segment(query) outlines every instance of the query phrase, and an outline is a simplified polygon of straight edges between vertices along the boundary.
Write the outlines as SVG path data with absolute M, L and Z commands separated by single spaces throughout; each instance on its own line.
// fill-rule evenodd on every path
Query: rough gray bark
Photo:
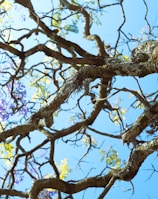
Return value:
M 68 79 L 64 79 L 62 87 L 58 85 L 55 78 L 53 79 L 57 89 L 53 99 L 48 103 L 32 114 L 28 121 L 23 125 L 19 125 L 3 131 L 0 135 L 0 143 L 16 141 L 17 152 L 19 146 L 21 153 L 17 153 L 11 170 L 9 171 L 12 177 L 12 182 L 7 189 L 0 189 L 0 195 L 13 196 L 19 196 L 23 198 L 29 197 L 31 199 L 36 199 L 40 191 L 46 188 L 51 188 L 57 190 L 60 198 L 62 192 L 66 193 L 70 196 L 74 194 L 92 187 L 105 188 L 99 197 L 99 199 L 103 198 L 117 180 L 130 181 L 136 176 L 142 164 L 150 154 L 158 150 L 158 138 L 156 137 L 149 141 L 138 140 L 138 136 L 148 127 L 153 125 L 153 132 L 157 130 L 157 122 L 158 103 L 156 96 L 153 104 L 136 91 L 125 88 L 120 90 L 133 94 L 145 107 L 142 113 L 131 126 L 123 129 L 118 136 L 107 134 L 96 130 L 92 131 L 102 135 L 111 137 L 121 139 L 124 144 L 132 144 L 133 148 L 126 164 L 122 168 L 116 169 L 112 169 L 105 174 L 87 178 L 73 183 L 59 179 L 59 172 L 54 162 L 54 150 L 55 143 L 58 139 L 63 138 L 71 134 L 87 129 L 92 130 L 89 126 L 93 124 L 100 113 L 104 109 L 110 112 L 117 109 L 110 104 L 108 100 L 110 93 L 113 89 L 112 84 L 113 79 L 118 76 L 127 77 L 135 77 L 142 78 L 149 75 L 158 73 L 158 59 L 157 46 L 152 52 L 151 58 L 149 54 L 142 60 L 133 61 L 137 56 L 134 50 L 132 60 L 127 61 L 119 59 L 117 56 L 110 56 L 107 51 L 103 42 L 99 36 L 90 34 L 91 23 L 89 13 L 79 5 L 71 4 L 65 0 L 60 1 L 62 9 L 66 8 L 73 12 L 79 12 L 84 18 L 85 22 L 84 31 L 84 35 L 86 39 L 96 42 L 98 50 L 98 55 L 94 55 L 88 52 L 77 43 L 67 40 L 58 35 L 57 31 L 52 31 L 40 18 L 36 12 L 30 0 L 15 0 L 15 3 L 19 4 L 29 10 L 30 16 L 38 26 L 23 37 L 28 38 L 34 33 L 40 33 L 45 35 L 57 45 L 60 50 L 54 50 L 48 47 L 44 44 L 39 44 L 27 50 L 21 50 L 6 43 L 0 42 L 0 47 L 3 51 L 11 54 L 11 56 L 16 56 L 20 58 L 21 62 L 16 74 L 12 78 L 19 79 L 18 71 L 23 71 L 22 76 L 25 76 L 25 63 L 27 59 L 38 52 L 42 52 L 46 55 L 56 60 L 61 64 L 70 64 L 73 69 L 76 69 L 76 73 Z M 18 162 L 21 157 L 29 158 L 35 151 L 47 143 L 50 143 L 50 157 L 49 162 L 55 172 L 55 177 L 53 178 L 35 180 L 28 192 L 23 192 L 13 189 L 14 179 L 13 174 Z M 88 116 L 85 113 L 83 119 L 66 128 L 59 130 L 54 130 L 53 127 L 54 122 L 53 115 L 73 94 L 85 89 L 85 95 L 92 98 L 93 107 Z M 38 131 L 46 136 L 46 140 L 29 151 L 25 151 L 22 147 L 20 143 L 23 138 L 28 137 L 35 131 Z M 90 93 L 89 88 L 89 84 L 99 78 L 98 95 L 96 98 L 94 93 Z M 66 50 L 71 56 L 66 55 L 60 51 L 62 49 Z M 21 36 L 17 42 L 23 42 Z M 85 86 L 85 80 L 88 80 L 88 84 Z M 118 4 L 122 7 L 122 0 Z M 17 41 L 12 41 L 11 44 L 15 43 Z

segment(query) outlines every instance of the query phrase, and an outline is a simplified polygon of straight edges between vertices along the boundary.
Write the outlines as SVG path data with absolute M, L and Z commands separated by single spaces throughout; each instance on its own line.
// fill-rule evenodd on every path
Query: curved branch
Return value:
M 84 33 L 85 37 L 89 40 L 95 40 L 98 46 L 99 51 L 99 55 L 103 56 L 104 57 L 109 57 L 109 56 L 106 52 L 105 50 L 104 43 L 99 36 L 95 34 L 96 35 L 91 35 L 90 32 L 90 26 L 91 28 L 90 20 L 90 16 L 88 12 L 82 7 L 79 5 L 74 4 L 76 5 L 74 5 L 69 3 L 68 1 L 64 0 L 60 0 L 60 1 L 62 5 L 67 7 L 70 11 L 71 10 L 82 13 L 83 17 L 84 15 L 85 20 Z
M 103 132 L 102 132 L 90 127 L 88 127 L 86 128 L 97 134 L 102 135 L 108 137 L 117 139 L 121 139 L 121 135 L 115 135 Z
M 130 63 L 114 63 L 111 65 L 112 64 L 100 66 L 90 66 L 82 67 L 78 72 L 75 77 L 71 79 L 65 84 L 63 86 L 59 91 L 55 98 L 48 104 L 40 109 L 37 113 L 33 114 L 31 120 L 32 123 L 30 124 L 19 126 L 9 130 L 3 132 L 0 136 L 0 141 L 4 141 L 7 138 L 11 136 L 16 135 L 19 133 L 23 133 L 25 134 L 38 128 L 38 123 L 40 119 L 49 117 L 48 116 L 48 115 L 53 114 L 60 106 L 70 95 L 73 92 L 79 87 L 83 86 L 83 81 L 87 78 L 94 78 L 92 79 L 102 78 L 105 80 L 107 80 L 113 76 L 117 75 L 124 76 L 136 76 L 143 77 L 152 73 L 156 73 L 155 68 L 153 69 L 150 64 L 149 67 L 144 67 L 145 63 L 135 64 L 131 65 Z M 99 100 L 96 104 L 94 109 L 94 113 L 92 110 L 91 116 L 83 123 L 83 122 L 75 124 L 75 127 L 73 126 L 69 128 L 62 131 L 62 135 L 65 131 L 64 135 L 66 135 L 66 132 L 71 129 L 76 130 L 77 130 L 83 125 L 90 125 L 95 119 L 97 115 L 103 107 L 105 100 Z M 126 142 L 133 140 L 132 134 L 128 132 L 133 132 L 133 128 L 139 129 L 135 127 L 131 127 L 122 137 L 123 141 Z M 147 122 L 143 123 L 145 126 L 149 124 L 149 120 L 146 118 L 150 118 L 151 115 L 147 112 L 146 111 L 145 115 L 138 119 L 140 121 L 144 120 L 145 117 Z M 134 131 L 134 137 L 140 134 L 140 130 L 138 131 Z M 105 92 L 104 87 L 103 91 L 104 95 L 100 96 L 101 99 L 105 99 L 106 96 L 104 92 Z M 156 110 L 157 109 L 157 105 L 155 105 Z M 140 124 L 140 122 L 136 123 Z M 146 65 L 148 64 L 147 62 Z
M 0 189 L 0 196 L 4 195 L 9 196 L 19 197 L 23 198 L 27 198 L 30 196 L 26 193 L 21 191 L 15 190 L 11 189 L 13 190 L 9 189 L 10 190 L 6 189 Z
M 37 127 L 35 125 L 31 124 L 28 124 L 24 125 L 20 125 L 14 128 L 7 130 L 3 131 L 0 135 L 0 142 L 2 142 L 6 141 L 7 138 L 11 137 L 15 137 L 19 135 L 25 136 L 31 131 L 33 131 L 37 129 Z
M 4 50 L 8 51 L 13 54 L 18 56 L 23 59 L 24 57 L 24 53 L 18 50 L 7 44 L 5 44 L 1 42 L 0 43 L 0 48 Z
M 121 7 L 123 20 L 117 31 L 118 31 L 118 37 L 115 45 L 115 49 L 117 49 L 121 34 L 122 31 L 121 31 L 126 21 L 126 17 L 125 12 L 123 5 L 123 1 L 121 0 L 120 1 L 120 5 Z
M 93 57 L 94 55 L 89 53 L 85 50 L 82 48 L 77 44 L 71 41 L 67 41 L 67 40 L 57 35 L 57 33 L 52 30 L 42 21 L 41 20 L 32 8 L 31 9 L 32 5 L 30 1 L 31 0 L 26 1 L 20 0 L 15 0 L 15 2 L 23 6 L 28 8 L 30 12 L 30 16 L 37 24 L 49 38 L 51 38 L 54 42 L 58 44 L 58 46 L 62 47 L 68 51 L 71 47 L 71 50 L 76 51 L 80 56 L 87 57 Z
M 111 59 L 109 58 L 105 64 L 101 66 L 89 66 L 83 67 L 78 71 L 77 76 L 78 81 L 83 81 L 86 77 L 91 78 L 101 78 L 106 79 L 107 77 L 118 76 L 132 76 L 143 77 L 147 75 L 157 73 L 158 71 L 158 66 L 156 67 L 150 63 L 148 62 L 136 64 L 129 62 L 122 62 L 116 59 Z
M 38 194 L 42 189 L 47 188 L 52 188 L 58 190 L 65 193 L 72 194 L 77 193 L 88 188 L 89 187 L 105 187 L 105 186 L 109 181 L 112 175 L 110 173 L 103 177 L 97 177 L 99 178 L 93 177 L 89 178 L 85 180 L 80 181 L 75 184 L 76 183 L 72 183 L 66 182 L 57 178 L 42 179 L 40 180 L 35 181 L 30 191 L 29 195 L 30 199 L 36 199 Z
M 57 178 L 42 179 L 35 181 L 30 191 L 29 195 L 30 199 L 36 199 L 38 194 L 42 189 L 46 188 L 50 188 L 55 189 L 68 194 L 72 194 L 77 193 L 90 187 L 101 187 L 99 188 L 105 187 L 105 191 L 103 193 L 104 196 L 109 190 L 116 180 L 121 180 L 128 181 L 132 180 L 137 173 L 140 167 L 146 158 L 152 153 L 156 150 L 158 149 L 158 138 L 156 138 L 149 142 L 147 142 L 137 147 L 135 151 L 134 151 L 125 167 L 122 169 L 112 170 L 107 174 L 103 176 L 99 177 L 93 177 L 82 180 L 75 183 L 66 182 Z
M 44 52 L 46 55 L 54 58 L 61 62 L 62 62 L 74 65 L 79 64 L 88 64 L 97 65 L 101 65 L 105 64 L 105 58 L 98 56 L 92 56 L 92 55 L 82 58 L 71 57 L 67 57 L 58 52 L 55 51 L 49 48 L 42 44 L 37 44 L 39 45 L 35 46 L 32 48 L 28 50 L 24 53 L 25 55 L 25 57 L 27 57 L 31 55 L 39 52 L 40 51 Z
M 34 12 L 34 9 L 32 4 L 30 0 L 15 0 L 15 3 L 21 4 L 22 6 L 26 7 L 31 11 L 29 12 Z
M 142 114 L 136 121 L 132 127 L 128 129 L 125 133 L 122 134 L 122 139 L 123 143 L 128 143 L 132 142 L 137 144 L 136 142 L 136 138 L 147 126 L 155 121 L 155 119 L 157 119 L 158 103 L 157 101 L 153 106 L 150 107 L 150 110 L 148 106 L 147 108 Z

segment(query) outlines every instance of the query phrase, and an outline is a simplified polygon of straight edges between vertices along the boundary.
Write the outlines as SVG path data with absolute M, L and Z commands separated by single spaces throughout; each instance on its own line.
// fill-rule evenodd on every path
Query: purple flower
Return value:
M 7 111 L 7 104 L 5 100 L 4 99 L 0 99 L 0 117 L 2 121 L 7 120 L 9 117 L 9 113 Z
M 14 79 L 13 81 L 8 82 L 8 84 L 2 87 L 4 88 L 0 89 L 0 120 L 4 121 L 9 119 L 9 117 L 16 113 L 26 116 L 29 110 L 30 109 L 26 106 L 27 104 L 26 99 L 27 91 L 26 93 L 26 88 L 23 82 L 18 81 Z M 10 62 L 2 61 L 0 67 L 0 75 L 4 78 L 2 79 L 1 77 L 0 83 L 8 81 L 7 79 L 9 79 L 11 75 L 15 73 L 15 70 L 14 65 Z
M 57 193 L 57 191 L 55 190 L 52 191 L 50 190 L 45 189 L 41 191 L 38 196 L 39 199 L 52 199 L 52 197 L 54 197 Z
M 26 106 L 27 105 L 23 105 L 21 109 L 19 110 L 19 114 L 26 115 L 27 115 L 27 114 L 29 110 Z
M 11 82 L 7 84 L 7 88 L 10 94 L 12 91 L 12 93 L 16 99 L 19 99 L 24 100 L 22 99 L 26 97 L 26 89 L 24 85 L 20 82 L 14 81 L 14 85 L 12 85 L 12 82 Z
M 24 177 L 23 175 L 17 172 L 16 171 L 14 175 L 15 179 L 15 183 L 18 184 L 22 181 L 23 181 Z

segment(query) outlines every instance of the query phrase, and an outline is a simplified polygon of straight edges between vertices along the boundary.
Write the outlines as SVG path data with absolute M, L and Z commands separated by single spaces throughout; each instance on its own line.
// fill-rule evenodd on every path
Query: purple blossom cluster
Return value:
M 20 82 L 20 81 L 13 79 L 12 81 L 8 81 L 7 83 L 8 76 L 12 74 L 14 70 L 13 66 L 10 64 L 6 62 L 3 62 L 1 66 L 0 64 L 0 74 L 2 78 L 1 77 L 0 84 L 1 85 L 0 92 L 0 121 L 6 121 L 10 118 L 9 117 L 16 113 L 24 115 L 26 115 L 28 111 L 28 109 L 26 106 L 27 103 L 26 98 L 26 88 L 23 83 Z
M 27 93 L 25 85 L 24 86 L 25 82 L 22 82 L 13 78 L 16 70 L 13 65 L 8 62 L 1 62 L 0 65 L 0 78 L 1 76 L 0 83 L 0 122 L 7 121 L 9 120 L 11 116 L 14 116 L 14 114 L 19 115 L 25 115 L 27 114 L 29 110 L 27 107 L 27 100 L 26 102 L 27 97 Z M 52 199 L 56 198 L 56 194 L 57 194 L 56 190 L 48 189 L 43 189 L 39 194 L 38 199 Z M 21 172 L 17 170 L 14 174 L 14 179 L 15 179 L 14 183 L 18 185 L 24 181 L 25 176 L 24 172 Z M 38 179 L 41 177 L 38 174 L 38 168 L 36 164 L 28 164 L 28 171 Z M 42 159 L 40 158 L 48 159 L 46 151 L 39 154 L 39 158 Z M 32 165 L 31 167 L 29 166 Z
M 39 199 L 51 199 L 55 198 L 56 194 L 57 196 L 57 191 L 56 190 L 44 189 L 39 193 L 38 198 Z M 15 183 L 18 184 L 23 181 L 24 177 L 24 176 L 19 173 L 16 173 L 15 176 Z
M 6 110 L 7 108 L 7 104 L 6 100 L 2 99 L 0 99 L 0 119 L 3 121 L 8 119 L 9 117 L 9 115 Z
M 24 177 L 25 176 L 18 172 L 15 172 L 14 176 L 15 178 L 15 183 L 18 184 L 22 181 L 23 181 Z
M 45 189 L 41 191 L 38 196 L 39 199 L 51 199 L 55 198 L 56 194 L 57 196 L 57 191 L 53 190 L 53 191 Z
M 1 88 L 0 93 L 0 118 L 3 122 L 4 121 L 8 120 L 9 117 L 16 113 L 26 115 L 28 111 L 28 109 L 26 106 L 27 102 L 26 101 L 26 90 L 24 85 L 23 85 L 19 82 L 15 82 L 15 83 L 12 88 L 11 82 L 5 86 L 3 86 L 3 91 Z
M 57 191 L 55 190 L 48 189 L 44 189 L 39 193 L 38 198 L 39 199 L 55 199 L 56 194 L 57 196 Z M 14 173 L 15 180 L 15 184 L 17 184 L 21 183 L 24 179 L 24 175 L 17 171 Z M 33 169 L 31 170 L 35 172 L 35 170 Z

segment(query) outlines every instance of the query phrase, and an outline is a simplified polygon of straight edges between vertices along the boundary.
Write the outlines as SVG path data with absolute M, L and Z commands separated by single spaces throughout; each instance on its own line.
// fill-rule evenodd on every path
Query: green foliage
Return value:
M 130 69 L 128 73 L 123 73 L 119 69 L 119 64 L 126 66 L 132 64 L 130 57 L 120 53 L 117 50 L 121 44 L 123 25 L 117 27 L 119 35 L 117 40 L 112 35 L 111 27 L 115 24 L 112 16 L 106 25 L 106 14 L 103 22 L 103 26 L 99 28 L 106 31 L 104 32 L 99 31 L 96 25 L 101 25 L 102 16 L 103 12 L 110 15 L 109 13 L 110 8 L 114 2 L 121 2 L 119 6 L 123 9 L 123 1 L 110 1 L 78 0 L 57 1 L 46 2 L 51 6 L 45 4 L 37 5 L 41 1 L 29 0 L 2 0 L 0 6 L 1 16 L 0 20 L 1 24 L 1 62 L 0 73 L 2 77 L 1 89 L 5 94 L 4 100 L 0 102 L 0 114 L 5 118 L 0 120 L 1 124 L 0 132 L 3 132 L 1 137 L 0 152 L 1 161 L 7 165 L 8 169 L 1 167 L 5 174 L 1 176 L 1 189 L 8 187 L 7 198 L 14 188 L 26 194 L 25 198 L 29 197 L 28 195 L 30 188 L 35 187 L 27 182 L 36 183 L 36 180 L 46 178 L 59 178 L 64 181 L 65 185 L 78 183 L 81 187 L 85 180 L 78 182 L 76 178 L 81 179 L 87 179 L 92 176 L 106 178 L 106 174 L 102 172 L 106 169 L 111 173 L 122 169 L 125 163 L 120 157 L 119 152 L 112 147 L 106 149 L 106 143 L 115 146 L 113 139 L 116 134 L 111 134 L 111 132 L 118 132 L 122 135 L 135 125 L 125 118 L 128 109 L 130 115 L 130 108 L 145 108 L 141 97 L 146 100 L 142 93 L 137 92 L 133 92 L 139 94 L 127 102 L 126 108 L 126 101 L 115 103 L 113 100 L 118 98 L 119 91 L 124 97 L 124 91 L 133 93 L 128 89 L 128 82 L 124 89 L 120 89 L 119 79 L 114 74 L 130 76 Z M 50 199 L 61 198 L 64 194 L 64 190 L 50 185 L 41 190 L 37 198 L 40 199 Z M 80 170 L 75 179 L 71 179 L 70 173 L 72 170 L 68 163 L 68 159 L 64 157 L 72 158 L 73 167 L 75 163 Z M 18 10 L 18 4 L 21 4 L 19 10 L 23 8 L 27 13 L 19 26 L 17 18 L 22 16 L 15 17 L 12 13 Z M 55 117 L 53 125 L 39 125 L 42 120 L 45 124 L 52 116 Z M 113 59 L 107 59 L 101 55 L 105 44 L 106 51 Z M 107 182 L 103 182 L 102 188 L 110 188 L 113 178 Z M 68 188 L 64 198 L 73 197 L 77 197 L 70 194 L 74 191 Z M 16 116 L 21 112 L 21 107 L 26 107 L 28 111 L 23 112 L 19 120 Z M 7 93 L 11 93 L 11 98 L 8 98 L 12 105 L 7 105 L 6 98 L 8 97 Z M 115 59 L 118 64 L 118 68 L 110 61 Z M 110 35 L 113 39 L 108 41 L 108 29 L 110 29 Z M 7 142 L 10 135 L 14 136 L 10 143 Z M 119 149 L 122 153 L 122 149 L 127 144 L 123 144 Z M 18 187 L 13 185 L 20 183 L 22 181 L 24 182 Z M 101 127 L 103 133 L 96 130 Z M 98 164 L 98 155 L 102 163 Z M 90 173 L 93 169 L 96 168 L 95 173 Z M 85 83 L 88 79 L 88 90 Z M 7 88 L 3 88 L 4 83 L 6 83 Z M 107 136 L 105 146 L 104 144 L 105 136 Z M 32 11 L 31 1 L 35 12 Z M 100 73 L 107 71 L 106 75 Z M 21 86 L 21 82 L 27 86 Z M 41 150 L 45 151 L 41 156 Z M 94 41 L 89 40 L 85 42 L 86 38 Z M 116 53 L 111 53 L 115 49 Z M 117 136 L 120 140 L 122 136 Z M 71 181 L 66 181 L 68 177 Z M 85 161 L 88 165 L 84 166 Z M 92 125 L 95 129 L 89 127 Z M 155 121 L 154 128 L 157 124 Z M 110 125 L 107 124 L 111 120 Z M 65 123 L 69 120 L 69 124 Z M 26 96 L 23 101 L 23 96 Z M 9 82 L 10 88 L 7 84 Z
M 97 142 L 94 137 L 90 135 L 88 136 L 85 135 L 82 140 L 83 145 L 86 146 L 90 146 L 88 145 L 93 146 L 97 146 Z
M 61 160 L 59 167 L 60 175 L 60 179 L 64 179 L 68 177 L 68 175 L 72 170 L 73 169 L 68 166 L 68 159 L 64 158 L 66 159 Z
M 111 55 L 115 57 L 113 58 L 118 58 L 120 60 L 124 62 L 130 62 L 131 58 L 130 60 L 130 57 L 123 54 L 121 54 L 117 51 L 115 51 L 114 55 Z
M 101 161 L 105 161 L 107 167 L 113 168 L 116 169 L 121 167 L 122 166 L 121 159 L 120 160 L 119 155 L 117 151 L 111 147 L 106 151 L 107 150 L 101 150 L 100 153 L 101 157 L 100 159 Z
M 137 99 L 133 105 L 134 108 L 138 108 L 143 109 L 145 108 L 144 104 L 139 100 L 138 101 L 138 97 Z M 142 98 L 141 93 L 141 91 L 139 90 L 134 92 L 138 93 L 138 96 L 139 94 Z M 131 98 L 136 96 L 135 95 L 131 93 L 130 93 L 129 97 Z
M 5 162 L 7 166 L 10 166 L 11 165 L 11 161 L 13 157 L 14 147 L 11 143 L 0 143 L 0 155 L 2 159 L 4 159 Z
M 73 25 L 68 25 L 64 26 L 64 28 L 66 31 L 75 32 L 73 33 L 78 33 L 79 32 L 78 28 L 75 24 Z
M 61 13 L 60 12 L 56 12 L 53 16 L 52 21 L 52 25 L 55 27 L 59 28 L 61 23 Z
M 130 61 L 130 57 L 125 55 L 120 55 L 120 57 L 123 61 L 128 62 Z
M 78 33 L 79 33 L 79 26 L 81 25 L 78 23 L 83 21 L 83 15 L 79 12 L 76 11 L 72 12 L 66 11 L 68 12 L 62 12 L 62 10 L 56 11 L 58 12 L 53 13 L 51 24 L 54 27 L 59 29 L 60 31 L 60 33 L 65 34 L 65 30 L 67 35 L 69 32 Z M 82 1 L 77 1 L 71 0 L 70 3 L 75 6 L 88 7 L 93 6 L 94 8 L 89 12 L 91 21 L 91 23 L 98 25 L 101 25 L 100 18 L 98 14 L 102 13 L 101 12 L 101 11 L 98 12 L 96 8 L 96 2 L 94 1 L 88 1 L 90 0 Z
M 7 23 L 10 18 L 11 20 L 11 16 L 6 13 L 12 9 L 12 2 L 10 1 L 4 1 L 4 2 L 0 4 L 0 9 L 1 13 L 4 13 L 0 15 L 0 23 L 3 24 Z
M 12 6 L 10 1 L 3 1 L 5 2 L 1 3 L 0 8 L 2 11 L 6 11 L 10 10 Z
M 3 160 L 4 159 L 5 164 L 8 166 L 12 165 L 11 164 L 12 158 L 13 158 L 14 148 L 13 144 L 9 143 L 0 143 L 0 156 Z M 5 129 L 5 125 L 2 121 L 0 124 L 0 132 L 4 131 L 3 130 L 4 127 Z
M 70 32 L 68 31 L 72 32 L 77 33 L 79 32 L 77 24 L 79 18 L 80 18 L 78 14 L 75 14 L 71 20 L 64 20 L 65 17 L 66 19 L 70 18 L 65 15 L 60 11 L 59 13 L 59 11 L 55 13 L 52 18 L 52 23 L 51 23 L 54 27 L 59 29 L 60 31 L 65 30 L 66 32 Z
M 46 77 L 48 76 L 41 75 L 39 78 L 39 75 L 35 75 L 37 76 L 34 76 L 32 81 L 30 83 L 30 87 L 36 88 L 35 89 L 35 91 L 32 96 L 32 100 L 35 101 L 40 100 L 41 102 L 41 100 L 46 103 L 46 101 L 48 98 L 50 94 L 49 89 L 48 91 L 48 87 L 50 84 L 51 83 L 50 78 Z
M 115 110 L 111 112 L 110 113 L 110 117 L 113 122 L 117 125 L 120 125 L 123 120 L 125 120 L 125 115 L 127 111 L 125 108 L 120 109 L 122 108 L 117 109 L 119 110 Z

